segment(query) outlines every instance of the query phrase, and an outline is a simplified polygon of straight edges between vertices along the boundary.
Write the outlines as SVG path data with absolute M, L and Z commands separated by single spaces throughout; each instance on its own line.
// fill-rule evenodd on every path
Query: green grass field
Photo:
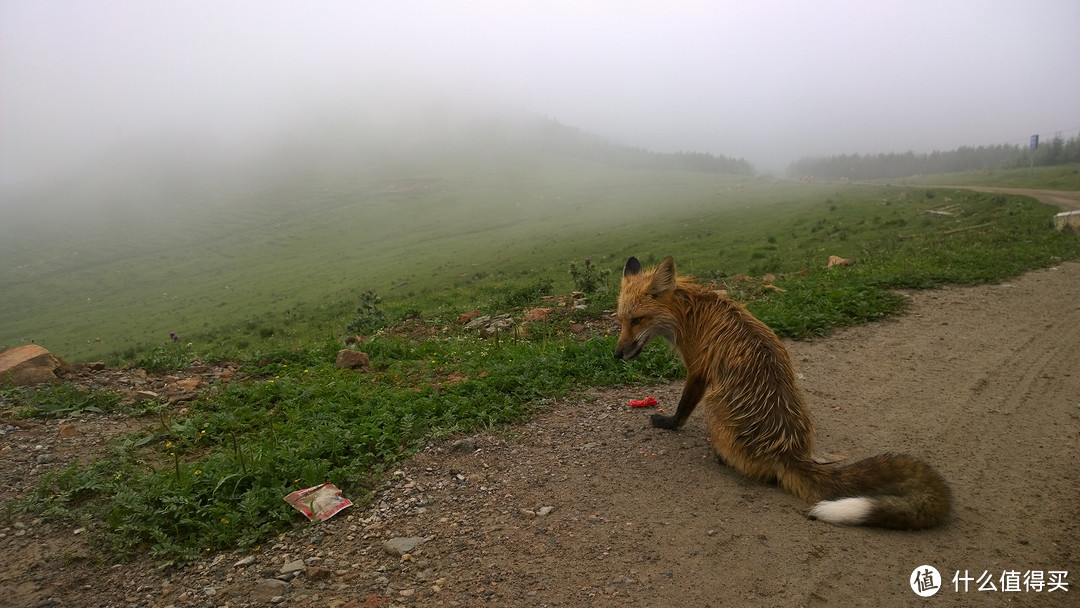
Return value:
M 358 292 L 372 288 L 391 301 L 543 274 L 586 256 L 627 251 L 626 227 L 638 222 L 663 220 L 672 203 L 704 217 L 709 208 L 737 205 L 739 201 L 717 193 L 732 186 L 731 179 L 696 173 L 633 171 L 599 165 L 546 158 L 537 160 L 493 159 L 482 166 L 361 176 L 332 188 L 310 184 L 280 189 L 265 198 L 254 192 L 250 200 L 215 199 L 187 205 L 160 203 L 150 212 L 102 211 L 113 219 L 83 218 L 5 223 L 0 242 L 4 248 L 0 278 L 6 300 L 0 316 L 0 344 L 15 345 L 32 340 L 71 360 L 107 357 L 160 344 L 172 331 L 199 345 L 252 344 L 271 336 L 302 341 L 337 330 L 334 317 L 349 310 Z M 771 202 L 780 196 L 757 192 L 751 204 Z
M 4 406 L 22 416 L 61 416 L 75 411 L 116 410 L 147 416 L 147 431 L 123 437 L 105 459 L 49 474 L 29 500 L 7 504 L 6 512 L 78 521 L 118 558 L 148 554 L 161 562 L 187 563 L 210 550 L 252 546 L 299 521 L 281 498 L 293 490 L 331 480 L 360 504 L 373 494 L 384 471 L 432 438 L 518 421 L 574 388 L 672 380 L 682 373 L 672 352 L 658 343 L 630 364 L 615 360 L 603 313 L 614 306 L 617 288 L 587 296 L 588 306 L 546 325 L 488 340 L 461 328 L 456 315 L 471 309 L 519 314 L 549 292 L 563 295 L 574 288 L 568 266 L 588 258 L 615 278 L 629 254 L 650 263 L 673 254 L 682 271 L 722 285 L 780 334 L 798 338 L 903 312 L 906 300 L 896 290 L 995 281 L 1080 256 L 1080 238 L 1049 229 L 1054 210 L 1029 198 L 898 185 L 802 184 L 689 172 L 632 170 L 562 157 L 505 155 L 432 166 L 372 170 L 321 182 L 308 176 L 251 193 L 218 186 L 183 202 L 149 188 L 80 215 L 16 213 L 3 227 L 0 284 L 4 293 L 0 341 L 12 346 L 30 338 L 67 359 L 107 358 L 149 368 L 181 368 L 194 359 L 238 359 L 241 379 L 195 401 L 183 415 L 151 402 L 132 412 L 107 394 L 84 394 L 64 386 L 0 390 Z M 379 293 L 387 320 L 432 327 L 435 337 L 418 339 L 394 330 L 374 334 L 363 347 L 380 373 L 365 375 L 335 371 L 334 357 L 366 289 Z M 826 269 L 831 254 L 856 260 L 855 265 Z M 565 331 L 571 322 L 592 323 L 586 336 Z
M 172 331 L 201 347 L 296 343 L 337 331 L 337 317 L 348 312 L 359 291 L 374 289 L 390 302 L 427 297 L 455 288 L 465 290 L 464 306 L 471 288 L 545 275 L 566 286 L 565 265 L 588 256 L 609 260 L 694 241 L 708 248 L 739 229 L 742 219 L 727 220 L 742 209 L 827 198 L 828 189 L 761 185 L 753 180 L 687 172 L 631 170 L 539 154 L 532 158 L 504 157 L 440 167 L 385 168 L 365 174 L 340 176 L 330 186 L 308 178 L 241 196 L 225 188 L 186 198 L 147 185 L 121 201 L 94 202 L 86 214 L 14 217 L 0 228 L 0 281 L 5 297 L 0 316 L 0 344 L 40 343 L 70 361 L 129 355 L 164 342 Z M 700 258 L 719 260 L 719 250 L 714 249 Z
M 294 345 L 340 332 L 361 291 L 375 289 L 393 310 L 418 309 L 426 315 L 450 315 L 474 307 L 477 296 L 510 283 L 551 279 L 558 289 L 569 289 L 568 264 L 588 257 L 616 271 L 629 254 L 649 259 L 671 253 L 685 271 L 705 275 L 782 273 L 820 266 L 822 257 L 878 255 L 874 248 L 904 234 L 903 226 L 929 219 L 919 213 L 940 203 L 902 186 L 802 184 L 674 171 L 640 171 L 545 157 L 538 160 L 496 159 L 474 166 L 356 177 L 356 183 L 329 188 L 305 182 L 266 196 L 219 193 L 186 205 L 170 201 L 79 217 L 17 218 L 0 226 L 0 287 L 5 295 L 0 315 L 0 344 L 10 347 L 33 341 L 70 360 L 129 359 L 177 334 L 201 350 L 236 351 Z M 1058 183 L 1075 172 L 1046 177 Z M 952 225 L 942 219 L 934 224 L 946 231 Z

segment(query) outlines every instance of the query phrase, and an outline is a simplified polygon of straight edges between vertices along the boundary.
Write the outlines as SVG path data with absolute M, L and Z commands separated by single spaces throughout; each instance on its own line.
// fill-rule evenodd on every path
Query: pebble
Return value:
M 280 574 L 286 574 L 295 573 L 303 570 L 307 567 L 302 559 L 298 559 L 285 563 L 279 571 Z
M 477 448 L 477 444 L 475 438 L 465 438 L 455 441 L 451 446 L 451 452 L 474 452 Z
M 420 537 L 396 537 L 385 541 L 383 546 L 385 551 L 390 554 L 399 557 L 405 554 L 412 553 L 424 540 Z
M 254 591 L 251 598 L 257 601 L 268 601 L 273 602 L 275 597 L 284 599 L 283 593 L 291 586 L 287 582 L 271 578 L 264 578 L 256 581 Z
M 244 567 L 249 566 L 255 563 L 256 559 L 255 555 L 249 555 L 237 561 L 234 565 L 234 567 Z
M 267 578 L 256 580 L 256 586 L 261 589 L 266 590 L 271 590 L 279 592 L 290 586 L 289 583 L 277 579 Z

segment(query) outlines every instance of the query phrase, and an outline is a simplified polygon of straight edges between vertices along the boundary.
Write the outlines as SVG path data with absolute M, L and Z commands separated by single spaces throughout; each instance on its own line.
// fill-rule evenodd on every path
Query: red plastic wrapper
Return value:
M 341 496 L 341 491 L 332 484 L 326 483 L 293 492 L 283 499 L 301 512 L 310 520 L 324 520 L 331 517 L 343 509 L 352 505 L 351 501 Z
M 652 397 L 648 397 L 643 400 L 630 400 L 629 405 L 632 407 L 650 407 L 656 405 L 657 401 Z

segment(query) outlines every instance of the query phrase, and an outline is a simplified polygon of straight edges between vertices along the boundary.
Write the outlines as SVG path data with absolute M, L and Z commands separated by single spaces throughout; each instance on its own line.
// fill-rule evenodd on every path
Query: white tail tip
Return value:
M 858 525 L 863 523 L 872 511 L 874 504 L 872 498 L 862 497 L 851 497 L 836 500 L 822 501 L 816 504 L 810 511 L 809 515 L 821 520 L 837 524 Z

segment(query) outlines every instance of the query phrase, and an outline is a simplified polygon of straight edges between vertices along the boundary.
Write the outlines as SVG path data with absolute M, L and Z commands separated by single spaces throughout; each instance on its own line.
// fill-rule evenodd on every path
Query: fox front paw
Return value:
M 674 430 L 678 428 L 678 424 L 674 415 L 653 414 L 650 418 L 653 427 L 665 429 Z

